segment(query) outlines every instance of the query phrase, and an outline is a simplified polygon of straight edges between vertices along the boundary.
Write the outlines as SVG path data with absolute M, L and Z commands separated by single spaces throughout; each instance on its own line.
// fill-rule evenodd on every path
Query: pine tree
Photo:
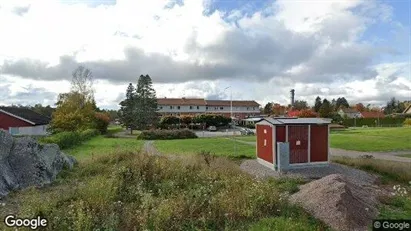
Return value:
M 136 92 L 135 102 L 136 110 L 135 124 L 138 129 L 146 129 L 150 126 L 155 126 L 158 122 L 159 118 L 157 113 L 158 107 L 157 102 L 156 93 L 152 85 L 152 81 L 149 75 L 141 75 L 138 80 Z
M 135 89 L 132 83 L 131 82 L 127 88 L 126 95 L 126 99 L 124 100 L 120 103 L 121 107 L 119 111 L 119 118 L 121 123 L 126 127 L 131 129 L 131 133 L 132 135 L 132 131 L 135 127 L 135 120 L 136 116 L 135 101 L 136 96 Z
M 320 109 L 322 105 L 321 99 L 318 95 L 316 99 L 315 98 L 315 103 L 314 110 L 315 112 L 319 112 Z
M 332 107 L 330 102 L 326 99 L 324 99 L 319 110 L 319 113 L 321 117 L 325 118 L 329 118 L 332 114 Z

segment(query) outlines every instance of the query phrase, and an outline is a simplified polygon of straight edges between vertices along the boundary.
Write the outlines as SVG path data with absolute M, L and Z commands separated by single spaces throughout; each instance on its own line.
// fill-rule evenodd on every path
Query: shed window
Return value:
M 264 139 L 264 146 L 267 146 L 267 141 L 268 140 Z

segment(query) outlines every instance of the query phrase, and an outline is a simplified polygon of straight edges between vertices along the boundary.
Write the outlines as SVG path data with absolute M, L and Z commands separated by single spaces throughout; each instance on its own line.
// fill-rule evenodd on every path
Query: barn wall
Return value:
M 268 125 L 258 125 L 256 126 L 257 140 L 257 157 L 262 159 L 268 162 L 273 163 L 273 157 L 272 146 L 273 142 L 272 131 L 272 127 Z M 266 145 L 264 145 L 264 140 L 266 140 Z M 266 130 L 266 133 L 263 131 Z
M 311 132 L 310 161 L 313 162 L 319 162 L 328 161 L 328 125 L 311 125 Z
M 10 127 L 24 127 L 31 126 L 33 125 L 29 123 L 18 119 L 14 117 L 1 112 L 0 113 L 0 129 L 4 129 L 4 130 L 8 131 Z

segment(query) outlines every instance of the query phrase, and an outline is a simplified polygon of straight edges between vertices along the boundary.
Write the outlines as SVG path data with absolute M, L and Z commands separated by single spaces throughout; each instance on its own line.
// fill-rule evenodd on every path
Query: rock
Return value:
M 371 188 L 361 187 L 351 182 L 346 178 L 339 174 L 333 174 L 301 186 L 300 191 L 290 197 L 290 202 L 296 204 L 300 205 L 315 217 L 321 220 L 335 230 L 368 230 L 368 227 L 378 214 L 378 201 L 376 196 L 375 189 Z
M 0 198 L 6 195 L 12 190 L 21 189 L 32 186 L 42 186 L 50 183 L 55 180 L 58 173 L 65 167 L 72 168 L 76 161 L 73 157 L 68 156 L 61 152 L 58 146 L 54 144 L 41 145 L 31 138 L 24 137 L 22 138 L 14 138 L 6 132 L 0 130 Z

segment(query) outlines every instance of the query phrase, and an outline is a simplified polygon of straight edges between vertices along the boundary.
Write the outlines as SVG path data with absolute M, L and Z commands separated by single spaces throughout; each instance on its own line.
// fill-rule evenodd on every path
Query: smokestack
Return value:
M 295 100 L 294 102 L 295 96 L 295 90 L 293 89 L 290 91 L 291 95 L 290 93 L 291 97 L 291 106 L 295 106 L 294 105 Z

